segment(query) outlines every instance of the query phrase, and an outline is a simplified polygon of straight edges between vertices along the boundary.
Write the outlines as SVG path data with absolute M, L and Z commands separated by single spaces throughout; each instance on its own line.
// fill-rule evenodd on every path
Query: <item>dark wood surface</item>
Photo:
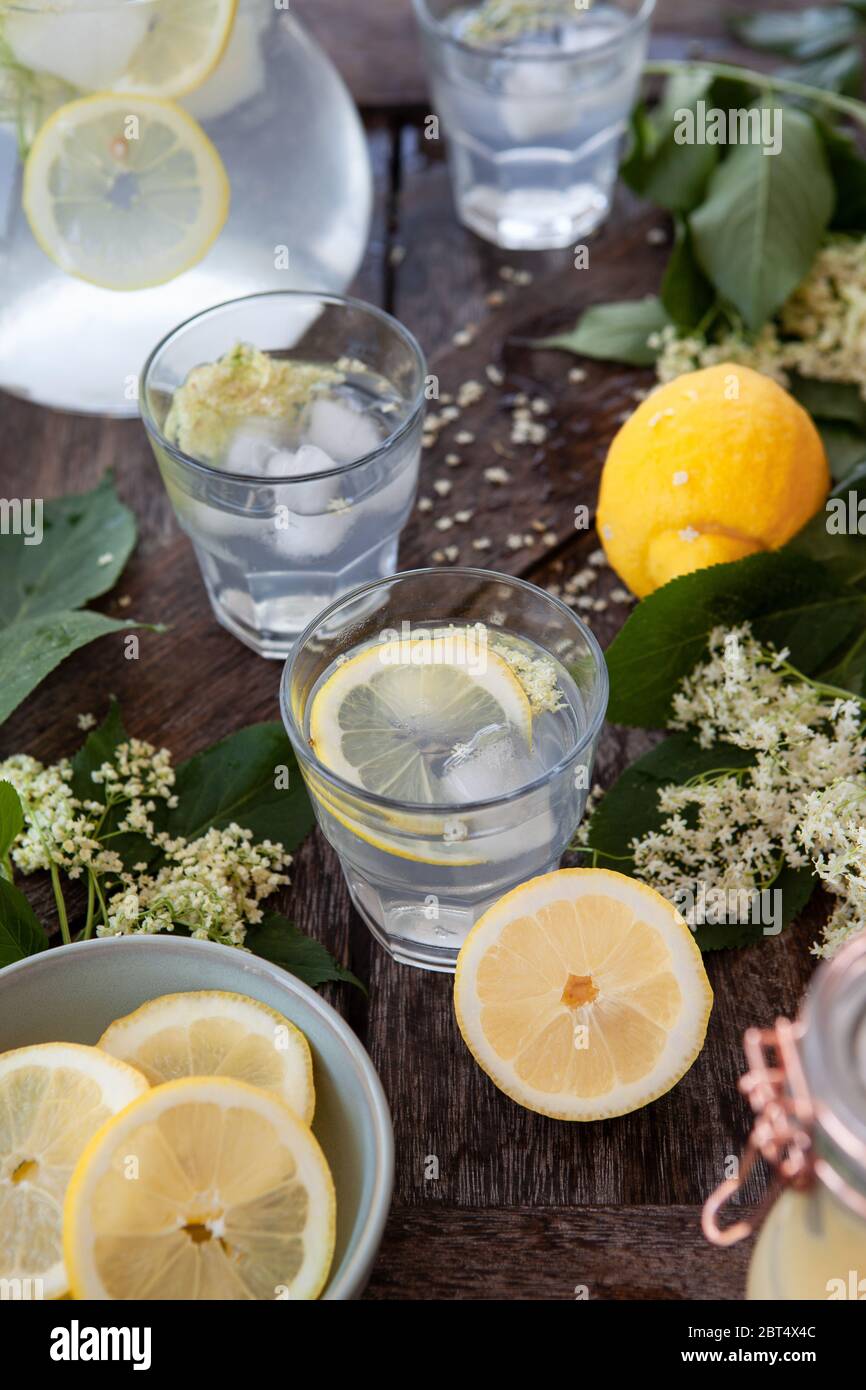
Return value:
M 707 963 L 716 997 L 706 1048 L 674 1092 L 636 1115 L 585 1126 L 553 1122 L 519 1109 L 495 1089 L 465 1051 L 454 1020 L 450 979 L 396 965 L 378 948 L 353 912 L 333 854 L 316 831 L 299 851 L 282 907 L 369 983 L 369 997 L 342 985 L 324 991 L 365 1041 L 392 1105 L 396 1135 L 396 1178 L 393 1211 L 367 1296 L 376 1299 L 573 1299 L 579 1286 L 600 1299 L 741 1298 L 749 1246 L 718 1252 L 702 1241 L 699 1206 L 744 1142 L 748 1117 L 736 1089 L 743 1029 L 795 1010 L 813 965 L 808 953 L 816 922 L 806 920 L 759 948 L 715 954 Z M 521 574 L 539 584 L 561 583 L 583 565 L 598 540 L 574 529 L 574 507 L 595 505 L 599 469 L 611 436 L 649 374 L 586 363 L 585 383 L 568 382 L 572 358 L 528 348 L 525 341 L 571 323 L 588 303 L 654 291 L 666 250 L 647 241 L 647 232 L 667 223 L 620 191 L 612 218 L 591 243 L 589 270 L 575 270 L 571 254 L 516 255 L 496 252 L 455 222 L 441 150 L 420 138 L 418 120 L 427 103 L 407 0 L 292 0 L 336 59 L 364 109 L 377 185 L 377 204 L 370 247 L 354 290 L 395 312 L 418 336 L 445 392 L 497 365 L 505 372 L 504 388 L 492 389 L 424 457 L 420 495 L 435 497 L 432 480 L 447 477 L 453 492 L 430 511 L 415 514 L 402 538 L 401 566 L 424 564 L 443 543 L 458 543 L 460 561 Z M 124 661 L 120 639 L 105 638 L 66 662 L 0 730 L 0 756 L 19 750 L 52 760 L 74 749 L 78 711 L 103 712 L 109 693 L 117 694 L 132 732 L 170 747 L 178 761 L 245 723 L 277 716 L 278 665 L 260 660 L 213 623 L 190 546 L 178 531 L 140 424 L 57 414 L 2 396 L 3 491 L 46 496 L 91 487 L 109 465 L 140 524 L 139 544 L 105 611 L 169 624 L 164 635 L 143 633 L 138 663 Z M 655 41 L 657 52 L 686 52 L 697 35 L 706 51 L 739 56 L 725 41 L 719 6 L 692 0 L 662 0 Z M 509 439 L 509 399 L 519 390 L 551 401 L 551 436 L 542 446 L 513 446 Z M 641 732 L 606 728 L 599 753 L 598 774 L 606 785 L 647 743 Z M 508 534 L 530 532 L 535 520 L 555 534 L 555 544 L 510 550 Z M 626 610 L 614 603 L 591 617 L 602 643 L 609 641 Z M 440 534 L 433 522 L 464 507 L 475 510 L 471 524 Z M 491 462 L 507 466 L 512 486 L 497 489 L 482 478 Z M 533 283 L 517 288 L 501 279 L 502 266 L 531 269 Z M 478 331 L 470 347 L 454 347 L 451 337 L 469 323 Z M 603 598 L 617 582 L 605 568 L 595 592 Z M 471 429 L 475 444 L 455 447 L 455 429 Z M 439 1179 L 425 1180 L 427 1156 L 438 1157 Z M 465 460 L 460 468 L 445 467 L 445 454 L 456 448 Z M 480 558 L 469 540 L 489 536 L 492 547 Z M 506 302 L 492 307 L 486 297 L 500 289 Z

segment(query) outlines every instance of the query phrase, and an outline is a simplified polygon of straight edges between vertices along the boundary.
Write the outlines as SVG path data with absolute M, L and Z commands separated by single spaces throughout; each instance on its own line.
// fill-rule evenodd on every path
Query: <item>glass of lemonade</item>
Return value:
M 191 539 L 214 612 L 223 625 L 262 655 L 284 658 L 298 634 L 316 613 L 351 588 L 394 573 L 400 532 L 412 508 L 417 483 L 424 407 L 425 362 L 416 340 L 390 314 L 343 296 L 286 291 L 250 296 L 211 308 L 180 325 L 155 348 L 142 371 L 140 411 L 179 523 Z
M 480 236 L 504 248 L 529 250 L 569 246 L 592 231 L 608 213 L 616 176 L 619 146 L 638 87 L 655 0 L 414 0 L 436 107 L 448 145 L 453 189 L 460 219 Z
M 451 972 L 468 931 L 484 910 L 517 884 L 557 867 L 583 813 L 609 688 L 604 660 L 595 638 L 566 606 L 528 582 L 481 569 L 423 570 L 402 573 L 349 594 L 317 617 L 300 637 L 283 674 L 281 709 L 322 830 L 337 852 L 354 904 L 379 942 L 401 962 Z
M 137 374 L 150 347 L 178 321 L 231 297 L 286 287 L 341 292 L 357 270 L 367 239 L 372 201 L 372 180 L 365 136 L 357 111 L 340 77 L 283 0 L 0 0 L 0 387 L 40 403 L 71 410 L 135 415 Z

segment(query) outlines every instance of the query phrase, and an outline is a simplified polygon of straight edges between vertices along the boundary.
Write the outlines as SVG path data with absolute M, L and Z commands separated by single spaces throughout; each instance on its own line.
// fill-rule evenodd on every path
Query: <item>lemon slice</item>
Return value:
M 237 8 L 237 0 L 160 0 L 152 9 L 147 33 L 134 52 L 124 74 L 112 83 L 112 90 L 175 98 L 198 88 L 214 71 L 222 57 L 231 34 Z
M 151 97 L 100 94 L 62 105 L 41 128 L 31 148 L 24 170 L 23 204 L 33 234 L 43 251 L 65 271 L 108 289 L 133 290 L 160 284 L 179 275 L 203 257 L 225 224 L 230 196 L 228 179 L 218 153 L 195 120 L 174 103 Z
M 0 1055 L 0 1279 L 30 1280 L 31 1297 L 58 1298 L 68 1290 L 62 1252 L 61 1214 L 65 1190 L 77 1160 L 90 1138 L 108 1118 L 149 1088 L 145 1076 L 95 1048 L 66 1043 L 53 1043 L 17 1049 Z
M 316 1298 L 325 1284 L 333 1256 L 335 1237 L 335 1193 L 329 1167 L 315 1137 L 284 1102 L 273 1094 L 226 1077 L 190 1077 L 154 1087 L 103 1127 L 83 1152 L 71 1180 L 64 1205 L 64 1251 L 74 1297 L 101 1300 L 299 1300 Z
M 667 900 L 650 888 L 618 873 L 588 869 L 558 871 L 533 879 L 504 896 L 474 925 L 459 954 L 455 982 L 455 1006 L 459 1027 L 477 1062 L 501 1090 L 522 1106 L 561 1120 L 592 1120 L 630 1113 L 667 1092 L 689 1069 L 703 1046 L 713 996 L 699 951 L 685 922 Z
M 286 1017 L 257 1000 L 240 994 L 218 991 L 202 991 L 165 995 L 148 1002 L 130 1014 L 112 1023 L 100 1039 L 97 1046 L 142 1071 L 152 1086 L 187 1076 L 228 1076 L 280 1095 L 306 1124 L 312 1123 L 315 1101 L 311 1052 L 305 1036 Z
M 466 743 L 487 726 L 510 724 L 531 745 L 532 716 L 529 699 L 508 661 L 486 647 L 477 646 L 464 628 L 372 644 L 338 666 L 314 697 L 310 718 L 310 742 L 321 762 L 348 781 L 376 794 L 416 804 L 431 804 L 437 801 L 437 789 L 430 774 L 426 753 L 446 755 L 456 744 Z

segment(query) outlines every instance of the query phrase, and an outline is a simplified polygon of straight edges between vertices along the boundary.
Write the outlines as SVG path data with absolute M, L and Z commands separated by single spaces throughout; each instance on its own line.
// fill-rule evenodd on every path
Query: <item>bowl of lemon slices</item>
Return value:
M 110 1300 L 345 1300 L 360 1296 L 373 1266 L 390 1204 L 393 1176 L 393 1134 L 387 1102 L 371 1061 L 349 1026 L 314 991 L 281 969 L 235 948 L 185 938 L 132 936 L 79 943 L 46 951 L 0 969 L 0 1280 L 13 1280 L 22 1297 Z

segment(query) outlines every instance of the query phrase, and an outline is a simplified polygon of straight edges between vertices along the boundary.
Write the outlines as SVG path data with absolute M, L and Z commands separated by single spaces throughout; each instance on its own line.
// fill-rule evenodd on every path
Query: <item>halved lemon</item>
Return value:
M 335 1192 L 328 1164 L 310 1129 L 276 1095 L 226 1077 L 189 1078 L 170 1082 L 147 1091 L 97 1133 L 82 1154 L 69 1185 L 64 1208 L 64 1250 L 73 1296 L 84 1300 L 300 1300 L 316 1298 L 326 1283 L 335 1243 Z
M 63 1261 L 61 1218 L 64 1195 L 75 1164 L 88 1141 L 104 1122 L 149 1088 L 145 1076 L 95 1048 L 66 1043 L 51 1043 L 17 1049 L 0 1055 L 0 1278 L 29 1280 L 32 1297 L 58 1298 L 69 1288 Z
M 498 654 L 473 642 L 469 630 L 459 628 L 372 644 L 337 667 L 314 697 L 310 717 L 310 744 L 325 766 L 365 790 L 406 802 L 429 805 L 437 801 L 436 789 L 428 769 L 428 754 L 446 756 L 455 745 L 469 740 L 487 726 L 510 724 L 530 744 L 533 730 L 530 701 L 510 664 Z
M 259 1001 L 241 994 L 219 991 L 197 991 L 160 996 L 112 1023 L 99 1040 L 98 1047 L 141 1070 L 152 1086 L 187 1076 L 228 1076 L 280 1095 L 306 1124 L 312 1123 L 315 1101 L 311 1052 L 305 1036 L 287 1018 Z
M 152 97 L 102 93 L 62 105 L 43 125 L 33 143 L 24 168 L 23 205 L 33 233 L 42 250 L 66 272 L 112 290 L 132 290 L 157 285 L 176 277 L 203 257 L 224 225 L 230 202 L 229 184 L 220 156 L 197 122 L 178 105 Z
M 112 90 L 175 98 L 195 90 L 212 74 L 222 57 L 231 34 L 237 8 L 237 0 L 160 0 L 151 8 L 147 33 L 135 50 L 123 75 L 112 83 Z
M 461 1034 L 479 1064 L 497 1086 L 520 1105 L 561 1120 L 594 1120 L 625 1114 L 642 1107 L 671 1089 L 690 1067 L 703 1047 L 713 996 L 699 950 L 686 923 L 667 900 L 651 888 L 621 874 L 598 869 L 559 870 L 524 883 L 490 908 L 471 930 L 458 956 L 455 983 L 455 1007 Z

